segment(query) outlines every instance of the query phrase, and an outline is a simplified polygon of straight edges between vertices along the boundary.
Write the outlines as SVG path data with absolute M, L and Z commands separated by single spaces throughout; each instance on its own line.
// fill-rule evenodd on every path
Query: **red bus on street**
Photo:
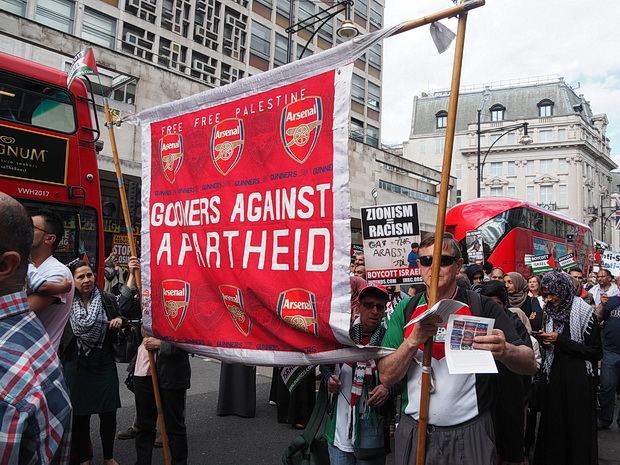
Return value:
M 557 258 L 570 253 L 574 254 L 575 260 L 584 272 L 591 266 L 594 249 L 593 237 L 591 228 L 569 217 L 517 199 L 496 197 L 471 199 L 456 205 L 450 209 L 446 216 L 445 230 L 453 234 L 460 243 L 466 262 L 467 258 L 466 236 L 467 231 L 480 230 L 483 242 L 484 259 L 501 268 L 506 272 L 517 271 L 527 278 L 530 274 L 530 269 L 524 263 L 525 254 L 539 255 L 552 254 Z
M 67 90 L 67 74 L 56 69 L 0 52 L 0 190 L 22 202 L 30 212 L 43 207 L 56 212 L 64 219 L 65 234 L 54 256 L 64 263 L 86 256 L 96 268 L 99 282 L 103 283 L 104 253 L 100 187 L 97 160 L 97 146 L 100 132 L 90 82 L 76 78 Z

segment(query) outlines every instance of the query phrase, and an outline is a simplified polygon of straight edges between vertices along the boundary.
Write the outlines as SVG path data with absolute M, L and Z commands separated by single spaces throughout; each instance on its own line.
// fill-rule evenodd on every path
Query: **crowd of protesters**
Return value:
M 437 298 L 459 300 L 466 315 L 494 319 L 494 329 L 487 334 L 474 336 L 472 348 L 491 352 L 499 374 L 449 374 L 443 344 L 433 344 L 432 383 L 426 453 L 433 463 L 520 464 L 542 464 L 598 464 L 597 429 L 608 428 L 613 422 L 615 397 L 620 375 L 620 291 L 608 269 L 597 270 L 596 284 L 578 268 L 527 276 L 487 264 L 464 267 L 459 245 L 448 233 L 443 238 Z M 52 257 L 63 233 L 62 220 L 47 210 L 28 215 L 20 204 L 0 192 L 0 221 L 23 233 L 19 238 L 0 232 L 0 324 L 3 355 L 0 375 L 6 381 L 19 365 L 29 367 L 21 376 L 30 388 L 14 393 L 6 392 L 2 402 L 3 434 L 1 440 L 3 463 L 56 463 L 89 464 L 93 457 L 90 430 L 91 414 L 99 415 L 104 464 L 115 465 L 113 440 L 135 438 L 137 464 L 151 464 L 152 449 L 158 442 L 156 426 L 157 410 L 151 379 L 150 353 L 157 354 L 156 364 L 172 463 L 182 465 L 188 461 L 185 403 L 191 375 L 188 353 L 137 330 L 137 352 L 129 366 L 127 383 L 135 392 L 136 410 L 133 425 L 116 433 L 116 411 L 120 407 L 119 381 L 110 341 L 115 331 L 140 318 L 134 276 L 140 261 L 132 256 L 127 275 L 110 254 L 107 261 L 107 291 L 96 287 L 96 278 L 88 262 L 76 260 L 68 269 Z M 351 341 L 359 345 L 376 345 L 395 349 L 390 355 L 376 360 L 320 366 L 320 375 L 306 377 L 304 391 L 288 393 L 276 371 L 270 402 L 278 406 L 278 420 L 291 423 L 294 428 L 304 429 L 314 406 L 316 381 L 323 383 L 334 397 L 323 435 L 327 441 L 331 464 L 383 465 L 393 436 L 397 465 L 415 464 L 421 391 L 422 353 L 430 336 L 442 343 L 440 327 L 447 323 L 435 316 L 414 320 L 427 309 L 436 236 L 430 235 L 413 245 L 407 265 L 419 268 L 422 282 L 402 288 L 366 282 L 364 254 L 351 257 Z M 223 364 L 218 414 L 252 417 L 255 410 L 255 384 L 247 383 L 242 393 L 227 388 L 241 377 L 255 378 L 255 367 L 246 367 L 241 371 Z

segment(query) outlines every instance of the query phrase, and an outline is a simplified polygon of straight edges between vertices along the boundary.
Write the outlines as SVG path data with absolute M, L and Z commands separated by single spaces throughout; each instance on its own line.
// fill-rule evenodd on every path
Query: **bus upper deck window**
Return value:
M 60 101 L 44 98 L 38 106 L 34 110 L 32 114 L 32 125 L 66 133 L 71 133 L 75 131 L 75 122 L 73 108 L 71 105 Z M 60 91 L 58 94 L 62 94 Z

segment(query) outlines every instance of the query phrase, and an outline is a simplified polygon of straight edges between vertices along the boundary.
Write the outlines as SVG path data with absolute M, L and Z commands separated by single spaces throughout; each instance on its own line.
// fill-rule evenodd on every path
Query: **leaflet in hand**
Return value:
M 449 316 L 455 313 L 465 306 L 465 304 L 456 300 L 446 299 L 438 301 L 438 302 L 430 308 L 415 317 L 405 325 L 405 327 L 423 320 L 428 317 L 434 315 L 439 316 L 442 321 L 438 326 L 443 326 L 448 320 Z
M 489 318 L 477 317 L 466 315 L 450 315 L 445 342 L 445 352 L 449 374 L 487 373 L 497 373 L 497 368 L 492 354 L 489 350 L 473 349 L 474 338 L 477 336 L 485 336 L 491 334 L 494 326 L 494 320 Z

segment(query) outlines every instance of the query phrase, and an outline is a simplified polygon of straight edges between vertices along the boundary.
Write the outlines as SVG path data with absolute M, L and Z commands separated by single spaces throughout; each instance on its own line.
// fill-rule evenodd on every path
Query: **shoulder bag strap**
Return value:
M 302 435 L 309 445 L 315 437 L 322 422 L 327 406 L 327 392 L 326 383 L 321 383 L 319 391 L 315 405 L 310 418 Z

